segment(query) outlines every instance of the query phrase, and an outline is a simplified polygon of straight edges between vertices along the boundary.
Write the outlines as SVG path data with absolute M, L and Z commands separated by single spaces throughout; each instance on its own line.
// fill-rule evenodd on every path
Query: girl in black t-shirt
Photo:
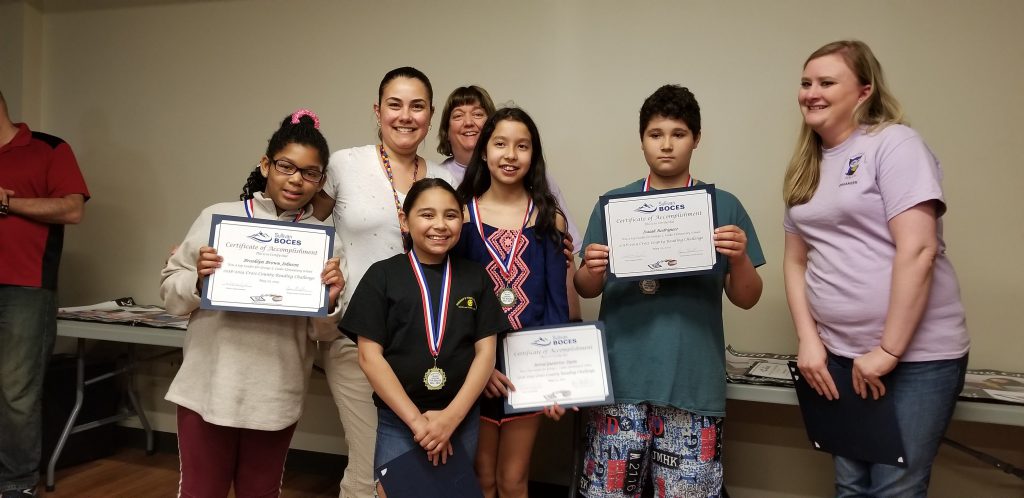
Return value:
M 434 465 L 447 463 L 449 457 L 460 451 L 471 477 L 479 425 L 477 401 L 495 366 L 496 334 L 511 328 L 492 290 L 490 278 L 477 263 L 448 255 L 460 236 L 464 213 L 452 187 L 442 180 L 426 179 L 415 182 L 407 195 L 399 216 L 408 252 L 372 264 L 357 287 L 340 326 L 345 333 L 357 337 L 360 366 L 373 387 L 379 417 L 374 462 L 376 469 L 419 446 Z

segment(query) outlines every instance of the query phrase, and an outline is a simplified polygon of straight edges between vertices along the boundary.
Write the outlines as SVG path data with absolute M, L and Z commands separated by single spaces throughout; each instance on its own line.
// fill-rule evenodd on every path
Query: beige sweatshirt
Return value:
M 204 210 L 192 225 L 184 240 L 161 273 L 161 296 L 169 313 L 184 315 L 191 313 L 185 338 L 183 362 L 164 399 L 199 413 L 209 423 L 231 427 L 272 431 L 284 429 L 299 419 L 315 353 L 315 340 L 332 340 L 340 336 L 336 327 L 341 311 L 336 307 L 329 316 L 321 318 L 199 309 L 200 295 L 196 288 L 197 274 L 195 266 L 200 246 L 208 245 L 212 215 L 219 214 L 246 217 L 243 201 L 212 205 Z M 298 213 L 293 211 L 277 215 L 273 201 L 257 193 L 253 203 L 254 218 L 293 221 Z M 307 208 L 299 217 L 300 223 L 321 224 Z

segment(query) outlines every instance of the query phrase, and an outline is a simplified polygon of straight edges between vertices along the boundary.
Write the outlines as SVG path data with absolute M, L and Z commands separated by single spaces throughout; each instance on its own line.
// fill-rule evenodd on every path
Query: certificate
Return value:
M 610 404 L 614 403 L 602 322 L 587 322 L 557 326 L 529 328 L 509 333 L 501 341 L 500 367 L 515 387 L 505 402 L 507 413 L 535 411 L 555 403 L 566 407 Z
M 619 279 L 653 279 L 711 272 L 718 260 L 713 237 L 716 221 L 714 185 L 705 184 L 693 187 L 628 194 L 601 196 L 605 223 L 606 240 L 610 249 L 608 273 Z
M 206 309 L 308 316 L 326 316 L 328 312 L 328 291 L 321 281 L 321 273 L 332 251 L 334 227 L 269 220 L 257 220 L 241 217 L 213 215 L 209 244 L 223 258 L 222 265 L 204 281 L 200 307 Z

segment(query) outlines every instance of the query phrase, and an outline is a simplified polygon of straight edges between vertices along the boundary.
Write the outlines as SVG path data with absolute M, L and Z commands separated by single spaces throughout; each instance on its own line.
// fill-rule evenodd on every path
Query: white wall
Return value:
M 720 2 L 655 0 L 632 3 L 607 1 L 431 2 L 298 1 L 44 0 L 38 33 L 22 51 L 22 59 L 39 60 L 39 114 L 33 126 L 61 136 L 73 144 L 93 195 L 83 225 L 68 229 L 61 279 L 61 304 L 79 305 L 129 294 L 148 304 L 157 302 L 158 269 L 202 206 L 235 197 L 279 119 L 299 106 L 318 111 L 333 149 L 374 142 L 373 104 L 380 76 L 393 66 L 414 65 L 432 77 L 438 109 L 453 86 L 469 83 L 483 84 L 499 102 L 513 101 L 531 113 L 540 125 L 551 170 L 569 200 L 571 214 L 584 226 L 597 195 L 646 174 L 636 127 L 641 100 L 664 82 L 690 86 L 702 104 L 704 135 L 691 167 L 695 176 L 737 194 L 752 215 L 769 263 L 761 269 L 766 289 L 760 304 L 751 311 L 727 310 L 727 340 L 741 350 L 796 351 L 782 288 L 781 180 L 800 119 L 795 100 L 801 65 L 807 54 L 828 41 L 854 36 L 871 44 L 912 121 L 944 163 L 948 212 L 945 218 L 948 252 L 959 273 L 973 341 L 970 366 L 1021 371 L 1024 336 L 1015 330 L 1024 319 L 1021 296 L 1024 267 L 1010 259 L 1024 241 L 1019 208 L 1012 203 L 1024 181 L 1017 159 L 1019 122 L 1024 115 L 1024 3 L 1015 0 L 822 2 L 809 0 Z M 828 459 L 807 449 L 798 417 L 791 409 L 732 403 L 727 431 L 727 480 L 740 496 L 819 496 L 828 493 Z M 935 481 L 950 484 L 934 496 L 1021 496 L 1024 488 L 995 472 L 944 452 Z M 1024 457 L 1024 430 L 957 425 L 964 437 L 1020 463 Z M 329 401 L 314 397 L 312 434 L 335 433 Z M 172 410 L 158 401 L 169 373 L 157 367 L 147 397 L 168 422 Z M 435 158 L 433 136 L 422 152 Z

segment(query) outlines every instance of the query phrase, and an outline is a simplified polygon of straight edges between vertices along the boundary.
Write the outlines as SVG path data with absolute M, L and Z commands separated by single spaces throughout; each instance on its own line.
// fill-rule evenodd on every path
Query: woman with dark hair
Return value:
M 858 41 L 837 41 L 821 47 L 805 61 L 797 99 L 803 118 L 800 137 L 785 177 L 784 197 L 786 202 L 784 268 L 786 293 L 799 341 L 798 365 L 806 381 L 821 395 L 832 400 L 840 395 L 831 373 L 843 369 L 852 372 L 852 392 L 863 398 L 892 397 L 907 462 L 906 468 L 834 456 L 836 496 L 926 496 L 931 467 L 964 381 L 969 341 L 956 275 L 945 253 L 941 217 L 946 211 L 939 162 L 917 132 L 903 124 L 902 108 L 886 86 L 880 64 L 866 44 Z
M 399 223 L 399 214 L 406 193 L 417 180 L 432 176 L 453 183 L 447 171 L 419 155 L 418 150 L 428 133 L 433 109 L 431 84 L 426 75 L 411 66 L 390 70 L 382 79 L 378 89 L 378 101 L 372 105 L 377 121 L 379 143 L 340 150 L 331 155 L 324 189 L 314 200 L 317 217 L 324 219 L 333 212 L 333 219 L 346 261 L 345 272 L 347 283 L 338 302 L 343 313 L 362 277 L 373 263 L 403 252 L 402 230 Z M 358 364 L 356 343 L 344 337 L 332 342 L 324 360 L 328 382 L 338 408 L 349 450 L 348 461 L 341 484 L 341 496 L 362 497 L 373 495 L 373 455 L 377 425 L 377 412 L 372 400 L 372 388 Z

